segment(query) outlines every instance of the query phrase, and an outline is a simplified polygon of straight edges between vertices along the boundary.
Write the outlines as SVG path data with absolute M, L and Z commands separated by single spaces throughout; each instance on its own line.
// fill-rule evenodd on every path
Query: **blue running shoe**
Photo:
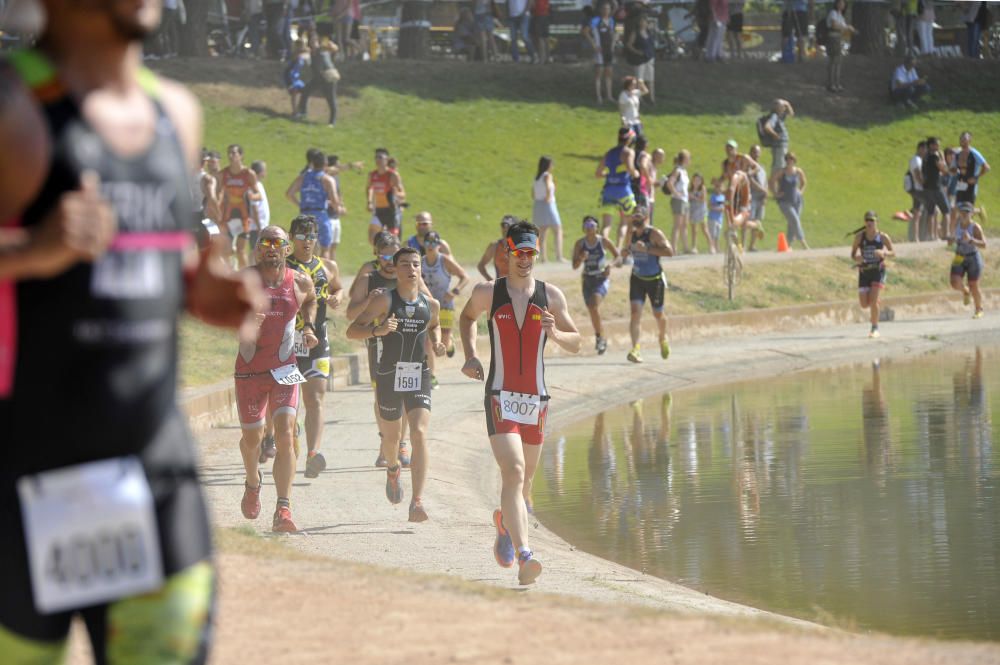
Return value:
M 388 500 L 393 504 L 400 504 L 403 498 L 403 490 L 400 479 L 401 469 L 397 466 L 394 471 L 391 469 L 387 469 L 387 476 L 385 489 Z
M 528 585 L 533 584 L 540 575 L 542 571 L 542 564 L 536 559 L 534 559 L 531 551 L 525 551 L 520 554 L 518 558 L 519 569 L 518 574 L 519 585 Z
M 509 568 L 513 566 L 515 558 L 515 550 L 509 533 L 503 525 L 501 509 L 496 509 L 493 514 L 493 521 L 497 530 L 497 534 L 494 549 L 495 558 L 498 564 L 502 567 Z
M 402 468 L 410 468 L 411 460 L 409 445 L 406 441 L 401 441 L 399 447 L 398 458 Z

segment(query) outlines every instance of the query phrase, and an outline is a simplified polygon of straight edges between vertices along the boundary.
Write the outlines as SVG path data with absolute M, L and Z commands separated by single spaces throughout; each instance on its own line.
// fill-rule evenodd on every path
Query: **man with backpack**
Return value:
M 771 175 L 784 167 L 784 159 L 789 147 L 789 137 L 785 121 L 789 117 L 794 117 L 794 109 L 788 100 L 777 98 L 773 101 L 771 111 L 757 120 L 757 134 L 761 145 L 772 149 L 772 162 L 770 171 Z

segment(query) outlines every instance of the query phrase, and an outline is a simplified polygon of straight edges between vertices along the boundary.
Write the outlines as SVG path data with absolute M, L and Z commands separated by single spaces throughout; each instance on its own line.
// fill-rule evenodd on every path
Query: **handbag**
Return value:
M 323 70 L 322 75 L 323 79 L 328 83 L 334 83 L 338 82 L 341 78 L 339 71 L 336 67 L 333 67 Z

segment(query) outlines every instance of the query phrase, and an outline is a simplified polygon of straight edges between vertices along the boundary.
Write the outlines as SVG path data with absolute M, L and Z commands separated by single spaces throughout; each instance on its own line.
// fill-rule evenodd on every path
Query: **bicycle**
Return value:
M 731 226 L 726 233 L 726 251 L 723 269 L 723 280 L 727 287 L 728 299 L 733 301 L 735 287 L 741 282 L 743 265 L 742 258 L 742 246 L 740 245 L 736 229 Z

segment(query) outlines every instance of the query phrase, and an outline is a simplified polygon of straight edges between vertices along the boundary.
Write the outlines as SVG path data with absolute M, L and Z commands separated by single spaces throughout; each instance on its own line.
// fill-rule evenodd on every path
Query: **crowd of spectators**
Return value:
M 942 147 L 939 138 L 933 136 L 919 142 L 914 155 L 910 158 L 903 181 L 905 191 L 911 196 L 911 208 L 908 212 L 897 213 L 898 217 L 909 222 L 908 239 L 916 242 L 950 238 L 954 233 L 957 204 L 964 203 L 976 206 L 979 181 L 990 172 L 990 165 L 982 154 L 972 144 L 972 134 L 966 130 L 959 137 L 959 147 Z M 986 215 L 982 207 L 974 209 L 977 214 Z

